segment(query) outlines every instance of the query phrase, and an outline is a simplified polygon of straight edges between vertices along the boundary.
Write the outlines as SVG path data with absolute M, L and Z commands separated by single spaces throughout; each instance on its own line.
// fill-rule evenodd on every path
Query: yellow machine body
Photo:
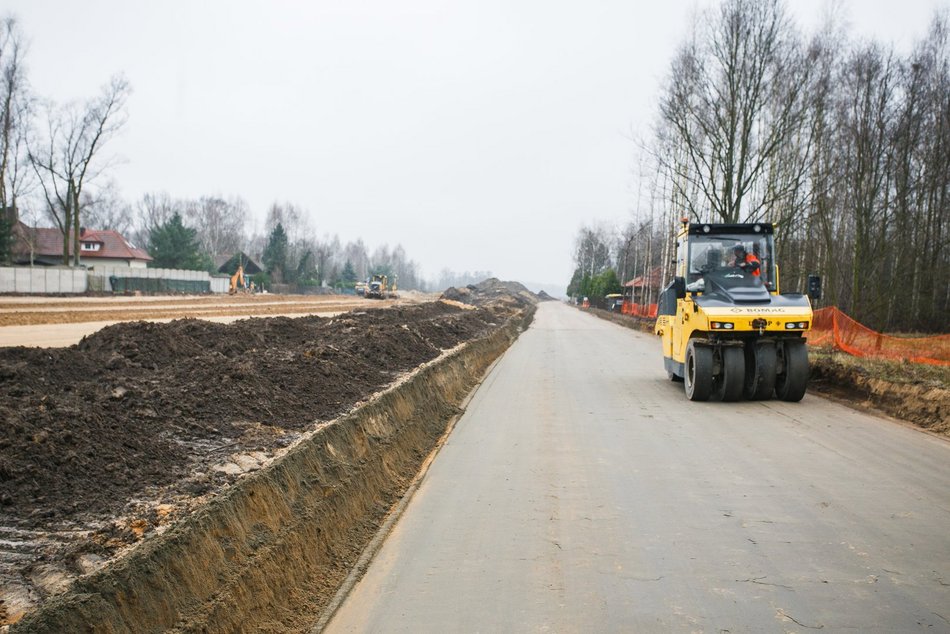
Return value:
M 784 294 L 780 292 L 772 225 L 765 223 L 743 224 L 684 224 L 677 237 L 675 278 L 661 294 L 655 331 L 661 338 L 665 369 L 672 380 L 684 380 L 688 397 L 694 400 L 735 400 L 744 396 L 751 399 L 771 398 L 773 394 L 784 400 L 800 400 L 804 394 L 807 377 L 807 353 L 804 348 L 805 336 L 812 326 L 813 314 L 809 298 L 799 293 Z

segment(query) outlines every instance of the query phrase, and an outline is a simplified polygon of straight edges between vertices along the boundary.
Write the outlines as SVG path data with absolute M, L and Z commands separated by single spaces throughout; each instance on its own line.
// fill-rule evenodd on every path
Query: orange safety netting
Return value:
M 650 318 L 656 318 L 657 314 L 657 304 L 636 304 L 626 301 L 624 301 L 621 307 L 621 314 Z
M 890 336 L 871 330 L 848 316 L 836 307 L 826 307 L 814 311 L 813 326 L 808 336 L 808 343 L 817 346 L 830 346 L 856 356 L 901 359 L 914 362 L 935 365 L 950 365 L 950 335 L 942 335 L 914 338 L 906 338 Z

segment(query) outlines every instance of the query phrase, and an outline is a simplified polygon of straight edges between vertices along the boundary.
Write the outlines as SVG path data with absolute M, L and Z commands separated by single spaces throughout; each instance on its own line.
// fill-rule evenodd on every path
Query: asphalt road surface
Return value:
M 374 561 L 329 624 L 329 632 L 781 632 L 785 631 L 950 632 L 950 442 L 809 394 L 800 402 L 691 403 L 663 373 L 657 340 L 553 302 L 541 305 L 534 322 L 487 377 Z

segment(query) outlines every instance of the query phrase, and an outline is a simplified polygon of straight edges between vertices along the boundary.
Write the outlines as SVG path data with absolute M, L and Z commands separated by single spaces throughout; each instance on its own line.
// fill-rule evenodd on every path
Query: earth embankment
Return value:
M 8 623 L 22 619 L 14 631 L 132 631 L 248 628 L 264 630 L 299 629 L 301 613 L 315 617 L 442 433 L 461 400 L 490 362 L 507 347 L 534 309 L 530 303 L 519 301 L 461 308 L 441 302 L 347 313 L 328 320 L 317 317 L 254 319 L 227 325 L 191 320 L 160 324 L 118 324 L 63 350 L 0 349 L 0 408 L 9 421 L 0 438 L 0 474 L 4 487 L 0 518 L 5 546 L 0 554 L 0 574 L 5 588 L 0 616 Z

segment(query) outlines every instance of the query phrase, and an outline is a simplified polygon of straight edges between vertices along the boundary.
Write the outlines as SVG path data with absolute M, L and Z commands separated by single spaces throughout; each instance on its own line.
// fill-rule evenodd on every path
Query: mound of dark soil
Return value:
M 189 319 L 164 324 L 135 322 L 110 326 L 67 349 L 0 348 L 0 484 L 0 523 L 24 527 L 75 526 L 83 518 L 113 514 L 144 491 L 180 482 L 200 464 L 208 465 L 232 452 L 270 449 L 288 444 L 317 421 L 332 418 L 389 384 L 396 375 L 436 357 L 442 351 L 479 335 L 500 321 L 497 310 L 464 310 L 439 302 L 346 314 L 330 319 L 316 317 L 248 319 L 227 325 Z M 203 479 L 187 481 L 188 493 L 199 494 L 216 486 L 227 474 L 210 471 Z

